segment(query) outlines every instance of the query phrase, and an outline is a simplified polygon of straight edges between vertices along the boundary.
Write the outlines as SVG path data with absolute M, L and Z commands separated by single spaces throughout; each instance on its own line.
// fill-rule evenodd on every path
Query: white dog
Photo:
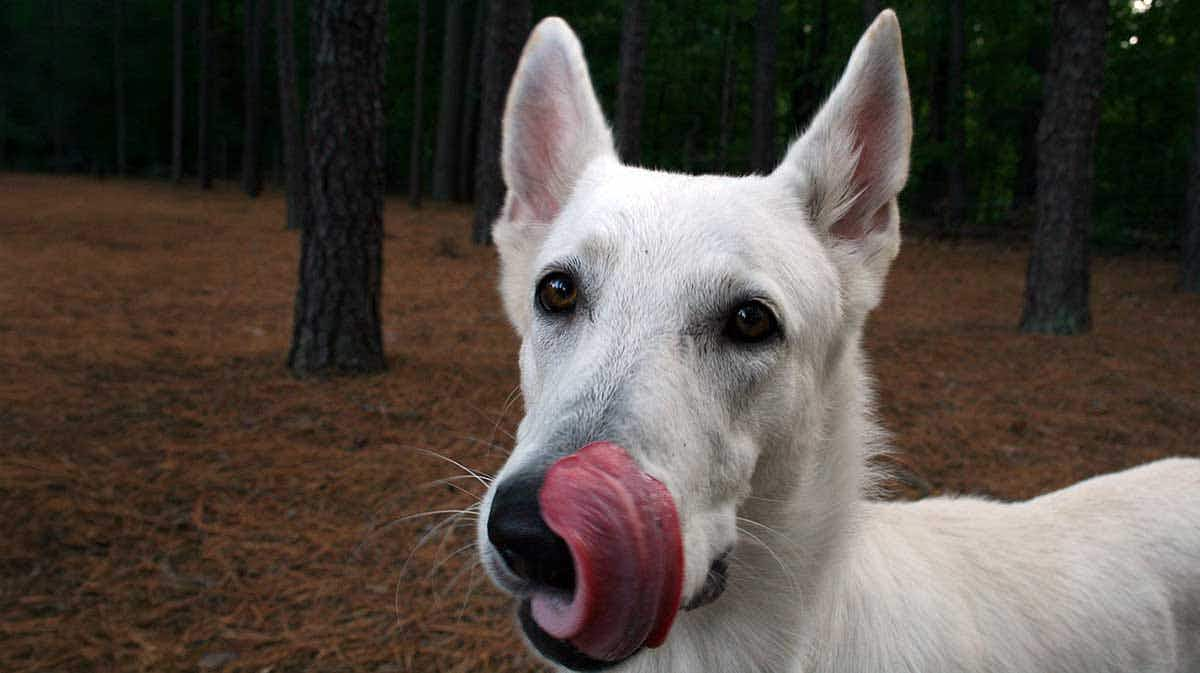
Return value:
M 914 503 L 873 502 L 869 456 L 881 449 L 860 342 L 864 320 L 879 301 L 887 269 L 900 248 L 897 196 L 906 181 L 911 135 L 910 106 L 897 18 L 889 10 L 867 30 L 830 98 L 772 175 L 740 178 L 673 174 L 620 165 L 576 36 L 559 18 L 544 19 L 529 38 L 506 103 L 502 164 L 509 195 L 494 233 L 501 257 L 503 301 L 520 337 L 521 387 L 526 406 L 513 453 L 484 499 L 479 535 L 483 565 L 499 587 L 517 597 L 520 625 L 530 645 L 561 669 L 686 673 L 775 671 L 1200 672 L 1200 459 L 1172 459 L 1089 481 L 1024 503 L 1004 504 L 969 498 L 936 498 Z

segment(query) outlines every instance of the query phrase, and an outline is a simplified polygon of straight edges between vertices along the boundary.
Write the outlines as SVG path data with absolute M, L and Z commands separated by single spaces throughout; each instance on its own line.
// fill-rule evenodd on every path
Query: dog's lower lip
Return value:
M 595 671 L 604 670 L 615 666 L 635 655 L 636 651 L 624 659 L 615 661 L 604 661 L 593 658 L 581 652 L 568 641 L 553 638 L 540 627 L 533 618 L 531 601 L 530 597 L 520 597 L 518 609 L 518 619 L 527 639 L 538 652 L 558 665 L 577 671 Z
M 728 552 L 713 561 L 707 574 L 706 580 L 699 593 L 683 605 L 682 609 L 686 611 L 694 610 L 716 601 L 723 593 L 726 587 L 728 571 Z

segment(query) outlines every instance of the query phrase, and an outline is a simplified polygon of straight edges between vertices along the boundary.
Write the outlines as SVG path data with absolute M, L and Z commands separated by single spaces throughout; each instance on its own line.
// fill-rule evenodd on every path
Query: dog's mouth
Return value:
M 590 444 L 569 457 L 562 458 L 549 469 L 539 493 L 540 512 L 547 526 L 566 543 L 573 563 L 573 586 L 534 588 L 519 607 L 519 619 L 530 642 L 547 658 L 575 670 L 599 670 L 623 661 L 645 647 L 658 647 L 665 639 L 680 608 L 683 580 L 683 555 L 681 527 L 673 499 L 663 484 L 641 470 L 625 450 L 614 444 L 601 442 Z
M 724 592 L 727 584 L 728 570 L 728 557 L 730 552 L 726 552 L 714 560 L 711 564 L 700 592 L 683 605 L 682 609 L 686 611 L 696 610 L 717 600 Z

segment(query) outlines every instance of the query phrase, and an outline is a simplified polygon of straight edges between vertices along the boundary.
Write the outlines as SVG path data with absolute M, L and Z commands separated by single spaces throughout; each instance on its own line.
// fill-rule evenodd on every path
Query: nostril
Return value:
M 508 479 L 498 487 L 493 499 L 487 525 L 488 538 L 510 570 L 516 575 L 537 585 L 572 593 L 575 585 L 574 563 L 570 552 L 564 540 L 549 529 L 542 518 L 538 501 L 541 479 L 539 475 L 535 477 L 518 477 Z

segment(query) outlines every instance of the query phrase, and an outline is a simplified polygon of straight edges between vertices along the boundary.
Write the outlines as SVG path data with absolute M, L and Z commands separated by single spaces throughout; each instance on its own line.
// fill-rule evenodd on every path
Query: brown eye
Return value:
M 537 293 L 537 300 L 542 309 L 550 313 L 563 313 L 573 309 L 577 299 L 577 290 L 574 280 L 570 275 L 560 272 L 552 272 L 544 277 L 538 284 Z
M 725 331 L 728 336 L 735 341 L 746 343 L 759 342 L 775 334 L 778 330 L 776 319 L 770 309 L 763 303 L 755 300 L 747 302 L 737 307 L 729 319 Z

